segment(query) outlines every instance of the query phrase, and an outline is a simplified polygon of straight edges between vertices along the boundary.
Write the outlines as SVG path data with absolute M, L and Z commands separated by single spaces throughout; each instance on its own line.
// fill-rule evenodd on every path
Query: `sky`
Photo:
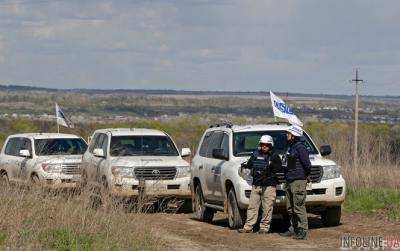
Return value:
M 349 82 L 354 76 L 354 67 L 360 67 L 360 77 L 366 81 L 361 88 L 361 94 L 378 95 L 400 95 L 400 0 L 305 0 L 301 1 L 275 0 L 100 0 L 0 0 L 0 84 L 18 84 L 57 88 L 91 88 L 112 89 L 116 88 L 239 91 L 267 91 L 336 94 L 352 94 L 355 86 Z

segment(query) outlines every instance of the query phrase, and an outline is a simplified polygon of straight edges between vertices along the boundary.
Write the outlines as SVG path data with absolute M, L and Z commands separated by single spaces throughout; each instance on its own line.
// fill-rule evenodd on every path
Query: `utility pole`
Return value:
M 358 69 L 357 67 L 355 70 L 355 79 L 352 79 L 351 82 L 354 83 L 355 83 L 355 119 L 354 138 L 354 154 L 353 159 L 354 163 L 353 163 L 355 168 L 357 168 L 358 164 L 358 123 L 359 95 L 359 83 L 360 85 L 363 81 L 364 80 L 360 79 L 359 80 Z

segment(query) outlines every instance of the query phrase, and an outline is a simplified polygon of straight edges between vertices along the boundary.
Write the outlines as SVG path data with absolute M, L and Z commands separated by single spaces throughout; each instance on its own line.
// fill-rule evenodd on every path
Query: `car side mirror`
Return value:
M 228 160 L 229 159 L 229 155 L 228 157 L 224 152 L 224 149 L 220 148 L 215 148 L 217 149 L 213 149 L 212 154 L 213 158 L 218 159 L 224 160 Z
M 27 158 L 31 157 L 31 154 L 29 150 L 25 149 L 21 150 L 20 149 L 19 156 L 22 157 Z
M 182 148 L 181 152 L 181 156 L 183 157 L 187 157 L 191 155 L 191 150 L 188 148 Z
M 97 148 L 93 150 L 93 155 L 97 157 L 104 158 L 105 158 L 105 155 L 103 149 Z
M 329 145 L 324 145 L 320 147 L 320 154 L 323 156 L 327 156 L 331 154 L 332 150 L 331 151 L 331 146 Z

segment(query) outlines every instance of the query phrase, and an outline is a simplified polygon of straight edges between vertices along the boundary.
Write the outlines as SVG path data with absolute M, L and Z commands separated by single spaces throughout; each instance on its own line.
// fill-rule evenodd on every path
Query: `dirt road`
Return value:
M 323 226 L 318 217 L 309 217 L 310 233 L 308 241 L 297 241 L 290 238 L 285 238 L 278 235 L 281 221 L 276 219 L 273 224 L 273 229 L 275 233 L 267 235 L 247 234 L 239 234 L 234 230 L 230 230 L 227 226 L 227 221 L 222 217 L 225 215 L 218 215 L 212 224 L 200 222 L 193 219 L 191 214 L 161 214 L 155 214 L 145 215 L 151 223 L 153 231 L 170 244 L 171 249 L 184 250 L 251 250 L 282 249 L 289 250 L 300 249 L 329 250 L 340 248 L 340 237 L 347 234 L 355 236 L 369 236 L 373 235 L 388 236 L 400 236 L 400 222 L 395 223 L 373 217 L 367 217 L 356 214 L 346 214 L 342 215 L 342 223 L 340 226 L 327 228 Z

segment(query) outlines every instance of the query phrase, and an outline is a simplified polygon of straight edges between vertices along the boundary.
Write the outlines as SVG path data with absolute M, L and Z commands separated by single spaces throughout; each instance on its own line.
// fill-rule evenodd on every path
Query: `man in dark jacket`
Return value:
M 294 125 L 292 125 L 288 130 L 287 134 L 289 146 L 288 150 L 284 158 L 284 168 L 286 183 L 286 205 L 288 213 L 290 217 L 291 225 L 288 231 L 280 235 L 283 236 L 294 236 L 295 239 L 307 239 L 308 224 L 307 215 L 305 204 L 306 196 L 306 188 L 309 177 L 311 167 L 311 163 L 309 157 L 309 153 L 304 143 L 303 136 L 303 131 L 301 127 Z
M 247 218 L 246 223 L 243 228 L 238 230 L 241 233 L 249 233 L 253 231 L 253 225 L 257 222 L 260 205 L 262 205 L 263 215 L 260 224 L 259 234 L 269 233 L 270 225 L 274 203 L 276 198 L 276 189 L 277 181 L 276 172 L 280 169 L 282 164 L 279 155 L 274 153 L 273 148 L 274 143 L 272 137 L 268 135 L 263 135 L 259 142 L 260 146 L 252 155 L 248 161 L 243 167 L 246 168 L 251 169 L 251 173 L 253 178 L 252 189 L 250 197 L 249 204 L 247 211 Z

